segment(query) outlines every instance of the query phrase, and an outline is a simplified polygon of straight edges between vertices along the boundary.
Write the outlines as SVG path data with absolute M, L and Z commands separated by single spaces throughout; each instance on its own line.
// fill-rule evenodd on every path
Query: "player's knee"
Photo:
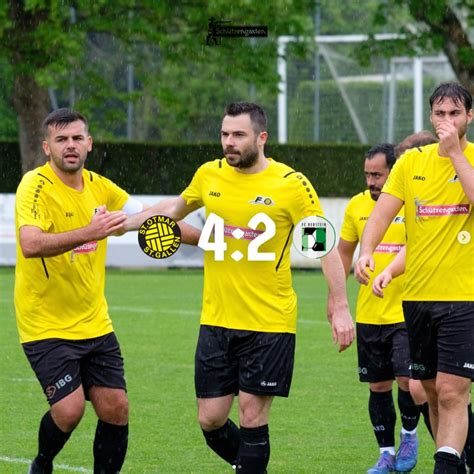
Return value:
M 436 389 L 438 402 L 438 406 L 445 409 L 449 409 L 460 404 L 468 406 L 469 398 L 469 390 L 461 384 L 453 384 L 446 381 L 442 381 L 436 384 Z
M 51 411 L 52 416 L 55 423 L 63 432 L 71 432 L 79 423 L 84 413 L 85 409 L 85 403 L 77 402 L 73 404 L 72 403 L 64 404 L 57 404 L 52 406 Z
M 102 420 L 108 423 L 116 425 L 124 425 L 128 423 L 129 405 L 128 399 L 125 395 L 124 397 L 120 397 L 110 402 L 105 408 L 104 406 L 103 413 L 99 416 Z
M 227 422 L 227 417 L 221 416 L 218 414 L 199 412 L 198 415 L 198 422 L 201 427 L 204 431 L 213 431 L 223 426 Z

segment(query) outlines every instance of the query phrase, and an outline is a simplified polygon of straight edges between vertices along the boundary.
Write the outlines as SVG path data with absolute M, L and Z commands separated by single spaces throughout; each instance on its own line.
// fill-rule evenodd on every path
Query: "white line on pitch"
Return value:
M 31 462 L 31 460 L 23 458 L 17 458 L 6 456 L 0 456 L 0 461 L 17 464 L 24 464 L 29 465 Z M 68 465 L 62 464 L 55 464 L 55 467 L 58 468 L 73 472 L 92 473 L 92 470 L 82 467 L 73 467 Z

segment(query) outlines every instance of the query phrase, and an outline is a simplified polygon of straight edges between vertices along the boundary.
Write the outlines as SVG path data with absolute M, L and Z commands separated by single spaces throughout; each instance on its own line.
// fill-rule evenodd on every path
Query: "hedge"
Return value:
M 133 143 L 96 143 L 85 166 L 109 178 L 132 194 L 179 194 L 189 182 L 198 166 L 207 161 L 222 157 L 221 145 L 215 144 L 170 145 Z M 274 144 L 267 146 L 265 150 L 266 156 L 270 156 L 304 173 L 312 182 L 320 196 L 331 197 L 349 197 L 364 188 L 363 157 L 369 145 L 341 145 L 327 144 L 305 145 L 280 145 Z M 0 142 L 0 193 L 11 193 L 15 191 L 21 177 L 21 166 L 18 142 Z

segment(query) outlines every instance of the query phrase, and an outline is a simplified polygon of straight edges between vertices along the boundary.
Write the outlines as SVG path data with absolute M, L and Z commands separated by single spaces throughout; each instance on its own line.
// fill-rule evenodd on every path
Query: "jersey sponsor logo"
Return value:
M 425 181 L 426 179 L 426 177 L 419 175 L 414 175 L 413 178 L 413 180 Z
M 252 229 L 248 228 L 243 228 L 230 225 L 224 225 L 224 236 L 228 237 L 232 237 L 239 240 L 253 240 L 259 235 L 265 232 L 261 230 Z
M 392 222 L 393 223 L 397 224 L 401 224 L 405 223 L 405 218 L 401 216 L 396 216 Z
M 443 216 L 460 215 L 464 215 L 469 214 L 469 210 L 470 208 L 469 204 L 463 204 L 441 205 L 425 205 L 418 204 L 416 207 L 416 217 L 434 217 Z
M 447 181 L 452 183 L 454 182 L 458 182 L 459 180 L 458 176 L 456 173 L 453 178 Z
M 472 363 L 465 362 L 463 366 L 463 368 L 465 368 L 474 369 L 474 364 Z
M 210 191 L 209 194 L 209 196 L 216 197 L 220 197 L 221 195 L 221 193 L 220 192 Z
M 179 227 L 173 219 L 163 215 L 156 215 L 147 219 L 140 227 L 138 233 L 138 239 L 139 245 L 143 252 L 151 258 L 160 259 L 164 259 L 169 257 L 176 253 L 180 246 L 181 242 L 181 232 Z
M 97 251 L 98 243 L 97 241 L 92 241 L 94 242 L 88 242 L 77 247 L 72 250 L 73 254 L 85 254 Z
M 385 244 L 387 243 L 382 243 L 378 245 L 377 246 L 375 250 L 376 253 L 382 253 L 389 254 L 396 253 L 400 252 L 400 251 L 403 246 L 402 244 L 395 244 L 391 243 Z
M 256 198 L 248 202 L 251 204 L 260 205 L 265 205 L 267 206 L 274 205 L 274 203 L 271 197 L 260 196 L 256 196 Z
M 471 235 L 469 231 L 463 230 L 458 233 L 457 238 L 458 242 L 463 245 L 468 244 L 471 240 Z

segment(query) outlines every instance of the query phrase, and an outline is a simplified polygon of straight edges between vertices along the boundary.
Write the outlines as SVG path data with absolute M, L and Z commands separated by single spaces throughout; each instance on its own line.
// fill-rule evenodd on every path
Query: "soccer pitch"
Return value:
M 202 285 L 202 270 L 130 271 L 109 269 L 107 275 L 107 295 L 110 312 L 124 355 L 130 405 L 130 428 L 129 449 L 122 473 L 189 473 L 212 474 L 234 471 L 207 448 L 196 420 L 196 407 L 193 382 L 194 351 L 198 333 Z M 365 473 L 378 457 L 378 449 L 367 412 L 368 386 L 358 381 L 355 345 L 341 354 L 332 343 L 330 329 L 326 320 L 326 284 L 320 271 L 295 271 L 293 275 L 293 282 L 299 298 L 299 314 L 295 370 L 289 399 L 275 398 L 270 417 L 271 449 L 269 473 Z M 0 328 L 2 335 L 2 356 L 0 364 L 0 473 L 26 473 L 28 461 L 36 455 L 38 424 L 48 405 L 18 342 L 13 305 L 14 269 L 0 267 Z M 55 461 L 56 473 L 92 472 L 92 445 L 96 421 L 92 406 L 88 404 L 83 420 Z M 419 462 L 414 472 L 432 473 L 434 446 L 421 419 L 419 426 L 420 448 Z M 348 283 L 349 297 L 354 308 L 358 285 L 352 276 Z M 401 422 L 397 419 L 397 441 Z M 238 422 L 234 409 L 232 418 Z

